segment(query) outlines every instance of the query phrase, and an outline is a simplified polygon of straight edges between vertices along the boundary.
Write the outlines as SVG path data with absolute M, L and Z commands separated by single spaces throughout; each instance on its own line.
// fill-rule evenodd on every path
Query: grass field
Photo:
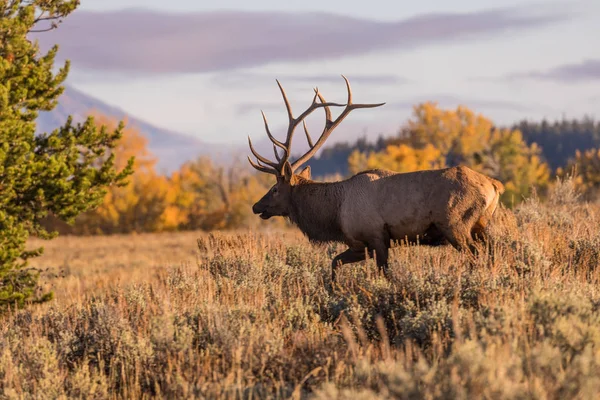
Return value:
M 336 245 L 311 246 L 297 231 L 265 233 L 233 232 L 210 235 L 199 232 L 86 238 L 63 237 L 45 244 L 46 253 L 33 264 L 42 269 L 45 288 L 54 290 L 56 300 L 2 317 L 0 344 L 0 392 L 2 398 L 243 398 L 460 399 L 592 399 L 600 394 L 600 231 L 600 206 L 577 203 L 565 185 L 559 186 L 545 205 L 531 199 L 516 210 L 518 233 L 504 234 L 494 246 L 495 258 L 484 255 L 474 265 L 450 247 L 437 248 L 398 246 L 392 252 L 390 281 L 380 277 L 372 261 L 340 268 L 338 287 L 329 288 L 330 258 L 344 247 Z

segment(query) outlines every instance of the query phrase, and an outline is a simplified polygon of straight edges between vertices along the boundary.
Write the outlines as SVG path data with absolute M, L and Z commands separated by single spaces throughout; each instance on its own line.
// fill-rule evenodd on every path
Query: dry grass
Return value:
M 373 261 L 341 268 L 339 286 L 329 291 L 330 259 L 342 246 L 311 246 L 298 234 L 225 233 L 212 235 L 190 233 L 94 238 L 61 238 L 47 244 L 46 254 L 35 262 L 47 270 L 44 280 L 56 291 L 56 301 L 8 315 L 2 318 L 0 342 L 0 393 L 3 398 L 319 398 L 386 399 L 390 398 L 461 399 L 481 398 L 592 399 L 600 392 L 600 292 L 599 288 L 600 238 L 598 227 L 600 208 L 560 198 L 557 193 L 546 207 L 531 199 L 516 212 L 520 235 L 506 235 L 494 244 L 495 257 L 482 256 L 475 267 L 451 248 L 399 247 L 393 250 L 390 282 L 378 276 Z

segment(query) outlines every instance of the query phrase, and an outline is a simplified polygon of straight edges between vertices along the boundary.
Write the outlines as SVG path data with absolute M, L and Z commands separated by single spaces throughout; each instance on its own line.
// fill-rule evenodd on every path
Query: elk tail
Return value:
M 495 179 L 488 177 L 488 178 L 492 184 L 497 194 L 497 197 L 504 193 L 505 189 L 504 185 L 499 181 Z M 497 201 L 499 199 L 496 199 L 496 203 Z
M 490 177 L 486 177 L 494 187 L 495 193 L 493 200 L 489 203 L 479 219 L 475 224 L 472 230 L 472 234 L 474 238 L 477 236 L 484 236 L 486 228 L 490 222 L 500 203 L 499 202 L 500 196 L 505 190 L 504 185 L 499 181 Z
M 495 190 L 496 194 L 493 200 L 485 212 L 486 215 L 484 227 L 489 221 L 492 217 L 496 210 L 499 204 L 500 196 L 504 193 L 505 189 L 504 185 L 499 181 L 495 179 L 488 177 L 493 186 Z

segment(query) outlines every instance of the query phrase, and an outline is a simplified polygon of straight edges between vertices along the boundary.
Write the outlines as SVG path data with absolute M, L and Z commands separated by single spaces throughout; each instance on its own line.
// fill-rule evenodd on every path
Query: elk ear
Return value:
M 290 182 L 292 178 L 293 174 L 293 171 L 291 165 L 287 160 L 284 165 L 284 178 L 286 182 Z
M 310 166 L 307 166 L 298 174 L 299 176 L 305 179 L 311 179 L 311 170 Z

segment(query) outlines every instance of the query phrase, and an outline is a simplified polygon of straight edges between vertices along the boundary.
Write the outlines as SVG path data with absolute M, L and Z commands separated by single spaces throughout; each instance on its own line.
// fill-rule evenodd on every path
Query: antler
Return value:
M 291 155 L 291 144 L 295 130 L 301 121 L 303 124 L 304 130 L 309 146 L 309 150 L 295 161 L 291 165 L 293 171 L 310 159 L 318 150 L 323 144 L 332 132 L 352 110 L 359 108 L 374 108 L 385 104 L 386 103 L 370 104 L 354 104 L 352 101 L 352 94 L 350 85 L 348 80 L 343 74 L 342 76 L 346 84 L 348 95 L 346 104 L 332 103 L 327 103 L 317 88 L 314 89 L 315 93 L 311 105 L 298 117 L 294 119 L 291 107 L 284 89 L 277 79 L 277 83 L 281 92 L 287 111 L 289 123 L 285 142 L 280 142 L 271 134 L 265 114 L 261 111 L 267 135 L 272 142 L 274 152 L 277 162 L 273 162 L 262 156 L 255 150 L 249 137 L 248 139 L 251 152 L 258 160 L 255 164 L 249 156 L 248 159 L 251 165 L 257 170 L 279 176 L 283 176 L 283 169 L 286 162 L 288 162 Z M 325 108 L 326 123 L 322 133 L 318 140 L 314 144 L 306 126 L 305 118 L 318 108 Z M 331 113 L 330 106 L 341 107 L 345 107 L 341 114 L 334 120 L 331 119 Z M 283 156 L 279 156 L 277 146 L 283 150 Z
M 319 149 L 324 143 L 332 132 L 352 110 L 362 108 L 372 108 L 384 105 L 386 103 L 368 104 L 354 104 L 352 100 L 352 93 L 350 84 L 347 78 L 343 74 L 342 76 L 347 86 L 347 98 L 346 107 L 338 117 L 334 120 L 331 119 L 331 111 L 328 106 L 324 106 L 326 117 L 325 125 L 322 133 L 317 142 L 313 145 L 305 123 L 304 125 L 305 133 L 310 147 L 308 151 L 297 159 L 292 165 L 292 171 L 294 171 L 311 158 Z M 317 90 L 315 94 L 319 99 L 322 104 L 327 104 L 321 94 Z

